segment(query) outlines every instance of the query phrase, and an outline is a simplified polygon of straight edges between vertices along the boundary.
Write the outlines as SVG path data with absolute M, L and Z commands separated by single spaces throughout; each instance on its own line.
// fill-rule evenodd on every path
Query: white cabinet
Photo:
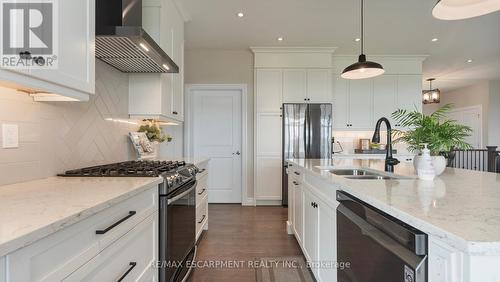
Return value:
M 279 112 L 282 105 L 283 77 L 283 71 L 276 69 L 257 69 L 255 72 L 255 87 L 256 91 L 255 106 L 256 113 L 265 112 Z
M 463 276 L 462 271 L 462 253 L 459 251 L 439 241 L 435 240 L 431 237 L 429 240 L 429 260 L 428 264 L 429 268 L 429 281 L 436 282 L 457 282 L 462 281 Z
M 133 118 L 148 118 L 160 120 L 173 120 L 182 122 L 184 118 L 183 114 L 184 110 L 184 20 L 172 0 L 143 1 L 143 27 L 160 46 L 173 60 L 179 67 L 179 73 L 159 74 L 129 74 L 129 115 Z
M 118 278 L 127 281 L 155 281 L 157 277 L 157 269 L 153 267 L 158 255 L 158 214 L 155 213 L 136 226 L 119 240 L 103 251 L 62 281 L 114 281 Z
M 332 103 L 332 73 L 330 69 L 307 69 L 307 98 L 309 103 Z
M 318 201 L 318 243 L 318 252 L 317 261 L 323 263 L 323 266 L 318 267 L 317 272 L 317 280 L 327 282 L 335 282 L 337 278 L 335 264 L 337 261 L 336 251 L 337 247 L 336 232 L 336 205 L 334 209 L 322 201 Z
M 304 233 L 303 244 L 306 258 L 309 262 L 313 262 L 317 260 L 318 248 L 318 218 L 319 220 L 317 204 L 319 201 L 308 189 L 304 184 Z M 313 273 L 316 273 L 317 269 L 313 268 Z
M 128 199 L 65 228 L 42 239 L 11 253 L 6 256 L 9 281 L 60 281 L 67 277 L 88 262 L 93 261 L 91 269 L 106 268 L 110 265 L 114 265 L 115 256 L 120 257 L 119 253 L 130 254 L 129 260 L 137 262 L 137 267 L 134 271 L 141 273 L 157 259 L 158 242 L 157 238 L 158 230 L 158 187 L 154 185 L 148 189 Z M 135 227 L 140 225 L 146 228 L 147 237 L 131 235 L 132 239 L 126 239 Z M 102 254 L 113 253 L 109 258 Z M 126 268 L 125 264 L 120 263 L 119 267 Z M 157 271 L 154 271 L 152 278 L 157 276 Z M 97 230 L 108 230 L 98 234 Z M 139 247 L 135 248 L 136 243 Z
M 393 126 L 396 126 L 392 121 L 391 115 L 397 107 L 396 101 L 397 97 L 397 85 L 398 77 L 393 75 L 385 75 L 374 78 L 373 83 L 373 106 L 374 111 L 373 115 L 375 121 L 382 117 L 388 118 Z
M 356 129 L 366 129 L 374 127 L 373 120 L 373 80 L 369 79 L 361 79 L 359 80 L 353 80 L 349 81 L 349 107 L 348 111 L 349 121 L 349 128 Z
M 282 162 L 281 156 L 257 156 L 255 160 L 255 192 L 254 190 L 256 200 L 268 200 L 277 201 L 281 200 L 281 198 Z
M 330 206 L 313 192 L 315 188 L 303 183 L 303 188 L 304 222 L 304 236 L 301 245 L 309 262 L 313 263 L 312 269 L 317 281 L 332 282 L 336 281 L 337 274 L 335 269 L 336 261 L 336 209 Z M 314 265 L 314 263 L 320 263 L 324 265 Z
M 297 70 L 294 69 L 290 70 L 283 70 L 283 103 L 303 103 L 307 102 L 307 70 Z
M 197 175 L 196 198 L 196 242 L 199 239 L 203 231 L 204 230 L 208 229 L 208 194 L 209 162 L 207 161 L 202 163 L 197 164 L 197 166 L 200 171 Z
M 87 0 L 68 0 L 58 2 L 57 29 L 58 34 L 57 59 L 58 68 L 50 69 L 8 70 L 0 69 L 0 80 L 12 85 L 19 89 L 24 89 L 29 92 L 38 93 L 32 95 L 36 101 L 59 101 L 76 100 L 85 101 L 89 99 L 89 94 L 94 94 L 95 80 L 95 1 Z
M 393 112 L 400 108 L 410 110 L 422 111 L 421 98 L 421 75 L 384 75 L 370 79 L 356 80 L 344 80 L 337 74 L 333 79 L 334 128 L 342 130 L 373 130 L 376 122 L 379 118 L 384 117 L 388 118 L 392 123 L 393 127 L 398 127 L 399 125 L 393 122 L 391 116 Z

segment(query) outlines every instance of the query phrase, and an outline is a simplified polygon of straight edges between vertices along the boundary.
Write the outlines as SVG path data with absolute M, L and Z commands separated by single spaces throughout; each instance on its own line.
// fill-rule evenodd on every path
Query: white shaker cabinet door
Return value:
M 333 76 L 333 129 L 345 129 L 349 128 L 349 123 L 348 119 L 349 115 L 349 88 L 348 81 L 342 78 L 338 75 Z
M 297 182 L 299 184 L 293 187 L 294 194 L 293 221 L 293 226 L 297 241 L 300 243 L 298 244 L 303 244 L 303 230 L 304 214 L 304 210 L 303 208 L 304 204 L 303 191 L 302 186 L 301 184 Z
M 399 75 L 398 78 L 397 89 L 398 87 L 397 103 L 397 107 L 401 109 L 405 109 L 411 111 L 417 109 L 418 111 L 422 111 L 422 75 Z
M 271 69 L 257 69 L 256 72 L 256 113 L 265 112 L 279 112 L 282 105 L 283 76 L 283 72 L 281 70 Z
M 332 74 L 331 70 L 327 69 L 308 69 L 307 72 L 307 98 L 309 103 L 332 103 Z
M 307 189 L 304 189 L 304 234 L 303 245 L 305 249 L 306 257 L 309 262 L 317 261 L 317 256 L 318 252 L 317 248 L 318 244 L 318 209 L 314 205 L 318 203 L 318 199 Z M 316 274 L 317 270 L 313 268 L 313 273 Z
M 95 1 L 89 0 L 65 0 L 63 1 L 58 1 L 58 23 L 57 27 L 58 35 L 58 55 L 57 59 L 58 63 L 58 67 L 52 70 L 44 69 L 31 69 L 30 75 L 37 78 L 87 93 L 94 94 L 95 70 Z
M 337 260 L 336 251 L 337 247 L 336 242 L 336 209 L 331 207 L 320 200 L 318 203 L 318 242 L 318 262 L 326 264 L 317 269 L 317 280 L 321 282 L 335 282 L 337 279 L 337 274 L 335 264 Z
M 358 80 L 349 80 L 349 128 L 358 129 L 370 129 L 374 128 L 373 119 L 373 79 L 362 79 Z
M 374 118 L 373 123 L 375 123 L 379 118 L 384 117 L 388 118 L 393 126 L 396 126 L 392 121 L 391 115 L 396 109 L 397 82 L 397 76 L 391 75 L 385 75 L 374 78 L 373 83 L 373 114 Z
M 303 103 L 307 102 L 306 97 L 306 90 L 307 70 L 292 70 L 283 70 L 283 103 Z

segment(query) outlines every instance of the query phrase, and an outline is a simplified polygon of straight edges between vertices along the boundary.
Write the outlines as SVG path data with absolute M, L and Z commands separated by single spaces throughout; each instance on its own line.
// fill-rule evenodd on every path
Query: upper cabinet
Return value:
M 422 79 L 421 68 L 423 57 L 387 57 L 376 58 L 378 62 L 381 62 L 387 72 L 384 75 L 369 79 L 355 80 L 348 80 L 340 78 L 341 68 L 351 61 L 343 57 L 338 58 L 334 57 L 334 64 L 332 77 L 333 81 L 334 128 L 338 130 L 373 130 L 376 122 L 379 118 L 384 117 L 389 119 L 393 127 L 398 128 L 401 126 L 392 120 L 391 114 L 398 109 L 417 110 L 422 111 L 421 93 L 422 89 Z
M 172 120 L 182 122 L 184 117 L 184 20 L 176 5 L 173 0 L 143 0 L 143 28 L 175 62 L 179 67 L 179 73 L 151 74 L 129 74 L 129 114 L 131 118 L 145 118 L 170 121 Z
M 282 70 L 270 69 L 259 69 L 255 71 L 256 104 L 255 108 L 257 112 L 279 112 L 282 104 L 283 82 L 283 74 Z
M 95 51 L 94 47 L 95 37 L 95 1 L 89 0 L 67 0 L 58 2 L 57 16 L 53 18 L 54 30 L 46 30 L 42 27 L 41 35 L 52 35 L 57 63 L 57 67 L 52 69 L 46 68 L 35 68 L 19 70 L 0 69 L 0 80 L 6 84 L 31 93 L 35 101 L 87 101 L 90 94 L 95 94 Z
M 327 69 L 283 69 L 283 103 L 332 103 L 332 81 L 331 70 Z

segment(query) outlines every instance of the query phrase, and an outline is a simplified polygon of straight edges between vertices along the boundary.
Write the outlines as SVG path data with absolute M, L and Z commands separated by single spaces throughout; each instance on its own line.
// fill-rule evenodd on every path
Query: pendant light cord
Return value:
M 361 54 L 364 54 L 364 0 L 361 0 Z

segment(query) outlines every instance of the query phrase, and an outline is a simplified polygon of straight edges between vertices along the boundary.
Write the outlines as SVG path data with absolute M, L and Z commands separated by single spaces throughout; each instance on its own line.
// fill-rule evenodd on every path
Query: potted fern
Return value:
M 449 119 L 447 115 L 454 106 L 451 104 L 446 104 L 430 115 L 426 115 L 416 110 L 411 111 L 400 109 L 392 113 L 392 118 L 400 125 L 409 130 L 394 130 L 395 143 L 401 142 L 408 145 L 408 150 L 413 153 L 419 154 L 422 144 L 428 144 L 433 160 L 434 167 L 436 171 L 436 175 L 440 175 L 446 168 L 446 160 L 445 158 L 452 149 L 470 149 L 471 145 L 466 142 L 465 138 L 471 135 L 472 129 L 468 126 L 459 124 L 454 120 Z M 413 162 L 416 168 L 419 160 L 418 155 Z

